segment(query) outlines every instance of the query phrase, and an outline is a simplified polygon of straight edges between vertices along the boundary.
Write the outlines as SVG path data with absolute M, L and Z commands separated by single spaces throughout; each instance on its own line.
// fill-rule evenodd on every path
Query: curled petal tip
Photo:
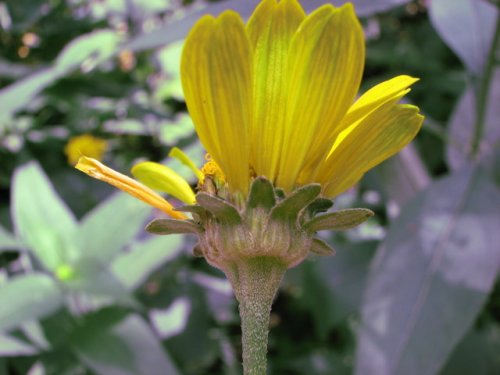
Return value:
M 88 157 L 82 156 L 78 161 L 75 168 L 83 172 L 92 177 L 105 182 L 123 191 L 148 204 L 159 209 L 175 219 L 186 219 L 185 215 L 179 212 L 175 211 L 172 205 L 162 197 L 146 186 L 135 180 L 108 167 L 97 160 Z

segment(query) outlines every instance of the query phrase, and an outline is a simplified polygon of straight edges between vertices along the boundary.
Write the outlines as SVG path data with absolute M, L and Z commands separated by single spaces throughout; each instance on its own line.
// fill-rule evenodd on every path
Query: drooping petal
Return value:
M 300 27 L 292 42 L 290 49 L 288 66 L 289 94 L 287 104 L 287 116 L 279 174 L 278 185 L 286 190 L 292 189 L 300 171 L 307 163 L 316 164 L 330 147 L 332 141 L 330 136 L 353 102 L 359 88 L 364 62 L 365 52 L 363 32 L 350 3 L 338 8 L 328 5 L 321 7 L 307 17 Z
M 181 77 L 187 105 L 202 143 L 223 171 L 232 190 L 247 193 L 249 179 L 249 155 L 250 147 L 249 140 L 250 124 L 252 120 L 251 100 L 252 96 L 251 49 L 243 22 L 237 12 L 227 11 L 216 19 L 210 16 L 205 16 L 197 23 L 188 36 L 184 47 L 181 64 Z
M 158 163 L 148 161 L 139 163 L 132 168 L 131 172 L 133 176 L 145 185 L 152 189 L 164 192 L 169 194 L 188 204 L 194 204 L 196 200 L 195 195 L 186 180 L 175 171 L 168 167 Z
M 323 193 L 329 197 L 333 197 L 352 187 L 367 171 L 398 152 L 413 139 L 419 130 L 423 121 L 423 116 L 419 115 L 417 107 L 410 105 L 395 104 L 400 98 L 396 98 L 371 113 L 355 126 L 346 130 L 348 134 L 342 137 L 342 141 L 338 143 L 321 167 L 320 178 L 323 183 Z
M 286 104 L 289 81 L 287 75 L 287 57 L 292 38 L 305 16 L 304 11 L 296 0 L 283 0 L 278 3 L 276 0 L 264 0 L 257 8 L 248 22 L 247 30 L 253 50 L 253 107 L 254 115 L 251 130 L 252 148 L 250 158 L 251 164 L 256 174 L 274 180 L 277 175 L 282 146 L 286 112 Z
M 159 209 L 174 218 L 179 219 L 186 219 L 186 216 L 180 212 L 175 211 L 173 206 L 159 195 L 146 186 L 121 173 L 117 172 L 94 159 L 82 156 L 75 167 L 81 171 L 92 177 L 110 184 L 121 190 L 150 205 Z

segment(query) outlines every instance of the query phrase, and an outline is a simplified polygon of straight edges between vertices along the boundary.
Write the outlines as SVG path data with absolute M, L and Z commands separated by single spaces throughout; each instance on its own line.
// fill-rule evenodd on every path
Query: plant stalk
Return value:
M 489 92 L 495 69 L 496 61 L 496 53 L 500 38 L 500 16 L 497 16 L 496 24 L 491 46 L 488 55 L 484 69 L 484 71 L 477 83 L 475 92 L 476 104 L 476 122 L 471 145 L 471 156 L 473 159 L 477 157 L 480 151 L 481 141 L 484 135 L 488 106 Z
M 285 272 L 286 268 L 278 259 L 270 257 L 256 257 L 246 259 L 233 267 L 230 272 L 225 272 L 232 284 L 239 303 L 242 331 L 243 367 L 245 375 L 267 375 L 267 353 L 269 326 L 271 306 Z

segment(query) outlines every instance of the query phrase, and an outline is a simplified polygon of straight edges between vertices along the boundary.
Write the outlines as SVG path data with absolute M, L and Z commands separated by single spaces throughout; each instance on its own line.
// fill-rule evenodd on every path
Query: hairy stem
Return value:
M 243 363 L 244 375 L 265 375 L 267 370 L 267 352 L 269 325 L 271 306 L 285 272 L 286 268 L 278 259 L 270 257 L 257 257 L 246 259 L 233 266 L 227 274 L 233 286 L 237 298 L 239 302 L 242 330 Z

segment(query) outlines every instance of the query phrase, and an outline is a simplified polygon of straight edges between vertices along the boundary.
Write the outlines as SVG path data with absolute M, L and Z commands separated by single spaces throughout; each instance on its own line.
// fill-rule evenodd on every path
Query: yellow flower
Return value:
M 84 134 L 70 138 L 65 147 L 64 151 L 68 159 L 68 164 L 75 165 L 80 157 L 84 155 L 90 157 L 101 160 L 103 156 L 107 149 L 107 144 L 106 140 L 92 136 L 91 134 Z
M 216 169 L 231 196 L 246 197 L 251 181 L 257 176 L 263 176 L 286 192 L 314 182 L 321 184 L 323 196 L 331 198 L 352 187 L 370 169 L 396 153 L 415 137 L 423 121 L 417 107 L 398 103 L 417 79 L 407 76 L 399 76 L 375 86 L 356 100 L 364 67 L 365 49 L 362 28 L 350 3 L 337 8 L 328 3 L 306 16 L 297 0 L 262 0 L 246 25 L 236 12 L 226 11 L 216 18 L 208 15 L 201 18 L 188 35 L 181 60 L 181 77 L 187 106 L 201 141 L 212 158 L 210 166 L 203 168 L 203 172 Z M 146 170 L 140 180 L 156 190 L 162 179 L 171 181 L 171 173 Z M 185 203 L 194 197 L 192 191 L 183 195 Z M 191 166 L 199 176 L 200 171 Z

